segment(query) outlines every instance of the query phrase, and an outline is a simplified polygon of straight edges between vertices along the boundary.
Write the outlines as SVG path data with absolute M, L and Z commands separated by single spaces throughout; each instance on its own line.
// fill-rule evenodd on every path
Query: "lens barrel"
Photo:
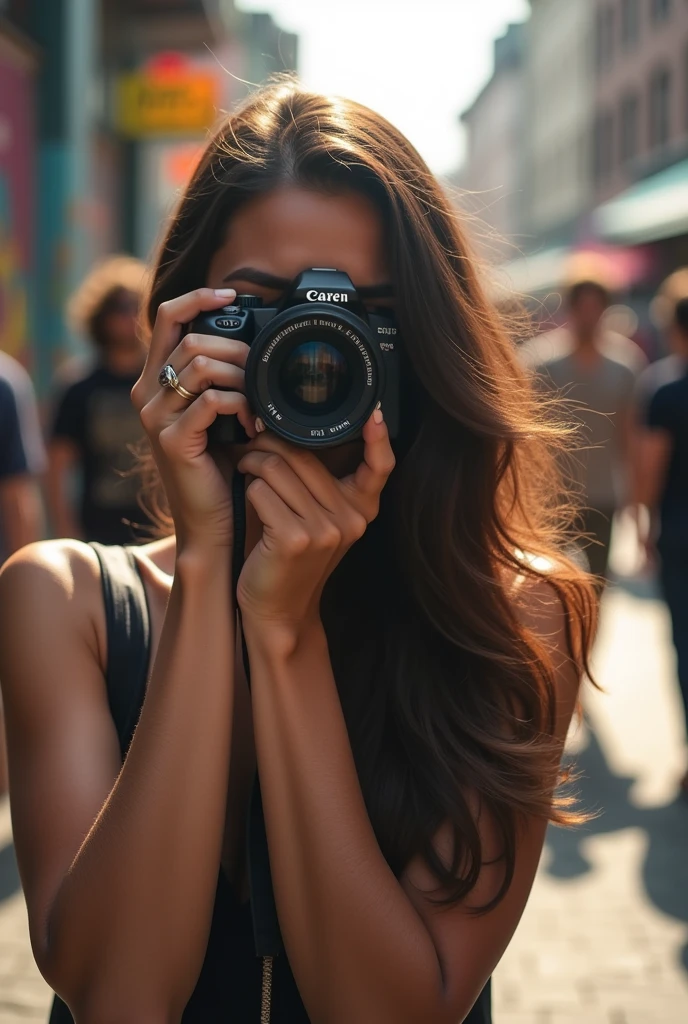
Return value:
M 327 303 L 311 303 L 290 307 L 270 320 L 251 344 L 246 367 L 246 391 L 252 408 L 274 431 L 294 443 L 312 448 L 333 446 L 358 435 L 384 392 L 384 366 L 368 325 L 353 313 Z

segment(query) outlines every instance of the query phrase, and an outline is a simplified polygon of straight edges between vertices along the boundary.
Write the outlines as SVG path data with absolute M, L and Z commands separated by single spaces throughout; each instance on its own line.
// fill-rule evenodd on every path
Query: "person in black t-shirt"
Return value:
M 68 311 L 72 325 L 90 338 L 97 355 L 96 367 L 87 375 L 68 386 L 59 401 L 53 423 L 49 451 L 48 496 L 54 531 L 59 536 L 69 536 L 111 544 L 131 543 L 137 539 L 134 525 L 147 525 L 149 521 L 136 500 L 140 483 L 130 473 L 134 459 L 131 449 L 141 440 L 142 431 L 139 418 L 130 401 L 130 392 L 145 362 L 145 348 L 137 328 L 137 319 L 144 278 L 144 266 L 137 260 L 121 256 L 111 258 L 92 272 L 73 297 Z M 80 499 L 77 503 L 70 492 L 74 469 L 80 474 Z
M 652 512 L 659 509 L 660 532 L 657 541 L 662 589 L 672 618 L 673 639 L 677 655 L 678 677 L 688 724 L 688 358 L 686 370 L 680 377 L 659 387 L 651 398 L 646 416 L 646 425 L 640 440 L 638 487 L 638 500 Z M 688 297 L 677 302 L 673 328 L 677 350 L 680 346 L 688 357 Z M 681 783 L 683 791 L 688 795 L 688 770 Z

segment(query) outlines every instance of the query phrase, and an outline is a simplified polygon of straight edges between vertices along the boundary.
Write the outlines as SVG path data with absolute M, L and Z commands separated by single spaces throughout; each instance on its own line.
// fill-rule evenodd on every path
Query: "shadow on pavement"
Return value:
M 549 874 L 557 878 L 573 878 L 592 869 L 581 850 L 581 842 L 589 836 L 609 833 L 630 827 L 642 828 L 649 837 L 648 851 L 643 867 L 642 878 L 648 899 L 663 913 L 688 923 L 688 800 L 680 797 L 670 804 L 654 808 L 637 808 L 629 801 L 629 794 L 635 778 L 615 775 L 610 769 L 594 732 L 589 727 L 589 744 L 574 757 L 575 767 L 580 776 L 576 786 L 581 798 L 581 805 L 587 810 L 600 812 L 599 816 L 582 827 L 571 829 L 552 827 L 548 830 L 547 843 L 553 854 L 547 869 Z M 683 951 L 683 966 L 688 972 L 688 944 Z
M 11 842 L 0 849 L 0 901 L 5 900 L 20 890 L 21 886 L 13 844 Z

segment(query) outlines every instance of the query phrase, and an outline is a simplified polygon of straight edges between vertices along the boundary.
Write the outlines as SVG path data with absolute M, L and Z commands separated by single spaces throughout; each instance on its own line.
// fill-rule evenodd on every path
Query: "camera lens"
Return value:
M 384 392 L 385 370 L 368 324 L 352 311 L 314 302 L 284 309 L 268 320 L 251 345 L 247 359 L 245 375 L 247 397 L 252 410 L 278 434 L 297 444 L 313 448 L 339 444 L 359 435 L 363 425 Z
M 308 341 L 294 347 L 282 364 L 279 376 L 282 394 L 297 410 L 314 415 L 322 415 L 336 410 L 346 398 L 352 383 L 352 374 L 347 360 L 340 350 L 331 344 L 320 341 Z

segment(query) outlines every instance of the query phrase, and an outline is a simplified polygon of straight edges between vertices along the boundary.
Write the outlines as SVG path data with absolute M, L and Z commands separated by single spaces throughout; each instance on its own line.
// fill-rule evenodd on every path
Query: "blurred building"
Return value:
M 506 234 L 527 255 L 502 261 L 499 277 L 504 287 L 543 298 L 552 292 L 552 310 L 560 306 L 556 295 L 568 275 L 584 265 L 601 274 L 633 306 L 647 337 L 649 299 L 658 282 L 676 267 L 688 264 L 688 0 L 530 0 L 530 17 L 520 31 L 520 60 L 517 80 L 496 58 L 493 76 L 462 119 L 468 129 L 466 163 L 455 179 L 489 199 L 478 212 L 491 227 Z M 499 201 L 489 202 L 490 195 L 514 194 L 514 174 L 520 175 L 519 208 L 509 217 Z M 507 82 L 517 82 L 514 93 L 501 88 Z
M 601 204 L 594 213 L 593 227 L 597 235 L 606 241 L 634 246 L 650 246 L 649 254 L 659 276 L 678 265 L 688 263 L 688 2 L 681 0 L 596 0 L 596 41 L 594 50 L 596 69 L 596 107 L 593 131 L 593 185 L 596 201 Z
M 34 189 L 37 159 L 36 100 L 39 50 L 30 32 L 27 4 L 18 0 L 0 0 L 0 348 L 29 364 L 31 359 L 28 343 L 30 328 L 29 318 L 32 305 L 32 275 L 35 253 L 35 224 Z
M 590 128 L 594 103 L 594 82 L 591 57 L 593 34 L 593 0 L 531 0 L 531 15 L 527 25 L 526 96 L 528 114 L 523 140 L 528 188 L 525 197 L 525 228 L 532 241 L 538 244 L 568 245 L 574 237 L 578 218 L 589 206 L 591 199 L 590 164 Z
M 234 23 L 241 26 L 241 37 L 245 43 L 245 69 L 244 78 L 251 83 L 260 83 L 272 75 L 285 71 L 295 71 L 298 67 L 298 35 L 284 31 L 274 20 L 270 13 L 258 12 L 235 12 Z
M 503 36 L 494 42 L 494 73 L 470 107 L 463 112 L 460 119 L 466 129 L 467 141 L 467 161 L 453 184 L 458 185 L 463 193 L 461 200 L 489 229 L 487 238 L 483 238 L 484 248 L 498 251 L 506 240 L 509 244 L 521 234 L 524 184 L 523 150 L 518 143 L 524 132 L 525 113 L 524 78 L 525 24 L 511 24 Z
M 33 365 L 39 391 L 46 391 L 56 368 L 73 345 L 66 333 L 63 311 L 68 294 L 97 257 L 121 249 L 146 258 L 156 243 L 175 198 L 192 173 L 207 134 L 221 113 L 247 92 L 246 82 L 258 83 L 272 72 L 296 70 L 297 38 L 281 31 L 269 14 L 247 14 L 237 11 L 232 0 L 0 0 L 0 345 Z

